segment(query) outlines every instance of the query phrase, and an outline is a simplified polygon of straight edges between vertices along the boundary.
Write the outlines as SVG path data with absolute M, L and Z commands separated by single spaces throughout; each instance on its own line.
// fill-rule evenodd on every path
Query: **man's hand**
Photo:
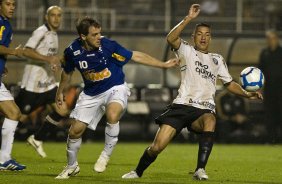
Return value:
M 63 93 L 57 93 L 56 96 L 56 104 L 59 109 L 62 108 L 64 108 L 65 104 L 65 98 Z
M 192 19 L 196 18 L 199 14 L 200 12 L 200 5 L 198 4 L 193 4 L 190 8 L 189 10 L 188 17 Z
M 52 71 L 56 71 L 60 69 L 61 65 L 61 61 L 60 63 L 61 58 L 57 56 L 49 56 L 50 58 L 49 62 L 51 67 Z
M 179 66 L 180 62 L 180 60 L 176 58 L 172 59 L 171 59 L 165 62 L 163 67 L 165 68 L 169 68 L 177 66 Z
M 259 92 L 247 92 L 248 98 L 251 99 L 259 99 L 263 100 L 263 97 L 261 93 Z

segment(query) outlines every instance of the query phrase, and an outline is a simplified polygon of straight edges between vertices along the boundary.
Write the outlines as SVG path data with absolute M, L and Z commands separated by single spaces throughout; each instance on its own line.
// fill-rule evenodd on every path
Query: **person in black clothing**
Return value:
M 268 46 L 261 51 L 259 62 L 259 67 L 264 74 L 265 78 L 265 86 L 264 91 L 265 101 L 264 99 L 265 116 L 268 129 L 270 143 L 282 142 L 282 81 L 282 71 L 281 73 L 282 65 L 282 48 L 279 44 L 279 37 L 277 32 L 272 30 L 266 32 L 266 37 Z

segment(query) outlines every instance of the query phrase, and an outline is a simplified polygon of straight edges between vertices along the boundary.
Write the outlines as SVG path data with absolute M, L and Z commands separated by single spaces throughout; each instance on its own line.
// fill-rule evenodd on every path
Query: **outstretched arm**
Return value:
M 247 98 L 252 99 L 263 99 L 263 97 L 261 93 L 257 92 L 248 92 L 242 88 L 239 84 L 233 81 L 231 82 L 227 85 L 228 92 L 229 91 L 234 94 Z
M 198 4 L 194 4 L 190 7 L 188 15 L 177 25 L 171 30 L 167 36 L 167 39 L 168 43 L 173 47 L 171 48 L 178 49 L 180 46 L 181 42 L 180 35 L 186 26 L 186 25 L 190 23 L 192 19 L 196 18 L 199 15 L 200 11 L 200 5 Z
M 57 90 L 56 97 L 55 101 L 56 99 L 56 106 L 57 104 L 58 108 L 61 108 L 65 106 L 64 104 L 65 102 L 64 92 L 67 88 L 69 84 L 71 77 L 73 73 L 74 72 L 67 73 L 63 70 L 62 70 L 60 83 L 58 88 Z
M 136 62 L 142 64 L 151 66 L 155 67 L 164 68 L 170 68 L 179 65 L 179 63 L 178 59 L 171 59 L 165 62 L 163 62 L 149 55 L 142 52 L 137 51 L 133 51 L 133 54 L 131 59 Z
M 18 57 L 22 57 L 23 55 L 23 48 L 22 50 L 21 46 L 19 46 L 16 48 L 9 48 L 2 45 L 0 45 L 0 55 L 13 55 Z
M 56 69 L 60 66 L 60 58 L 57 56 L 46 56 L 39 53 L 33 49 L 31 48 L 24 48 L 23 56 L 24 54 L 24 56 L 35 60 L 49 63 L 51 66 L 51 68 L 55 70 Z

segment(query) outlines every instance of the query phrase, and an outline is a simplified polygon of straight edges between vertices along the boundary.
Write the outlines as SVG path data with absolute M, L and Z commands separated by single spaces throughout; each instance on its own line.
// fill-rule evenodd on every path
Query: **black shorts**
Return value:
M 57 86 L 49 91 L 41 93 L 30 92 L 25 90 L 26 89 L 21 89 L 19 94 L 16 98 L 15 101 L 18 106 L 23 114 L 28 114 L 30 113 L 37 108 L 41 106 L 46 106 L 44 105 L 55 103 L 55 99 L 57 90 Z
M 187 128 L 190 131 L 197 133 L 199 133 L 193 130 L 192 130 L 191 126 L 193 122 L 199 118 L 201 116 L 206 113 L 210 113 L 214 114 L 214 112 L 210 110 L 206 109 L 202 109 L 191 106 L 178 104 L 173 104 L 168 106 L 164 113 L 155 119 L 155 122 L 160 125 L 162 124 L 166 124 L 176 129 L 176 136 L 183 128 Z

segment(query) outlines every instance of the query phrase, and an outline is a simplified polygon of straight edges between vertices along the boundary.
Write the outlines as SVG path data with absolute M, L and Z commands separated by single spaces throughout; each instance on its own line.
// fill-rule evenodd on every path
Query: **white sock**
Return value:
M 18 121 L 16 121 L 5 118 L 3 123 L 2 130 L 2 136 L 1 151 L 0 162 L 3 163 L 11 159 L 11 155 L 14 138 L 15 131 L 18 124 Z
M 77 154 L 80 148 L 82 141 L 82 139 L 81 138 L 77 139 L 72 139 L 68 138 L 67 145 L 67 154 L 68 166 L 72 166 L 76 165 L 77 161 Z
M 103 154 L 105 154 L 110 157 L 114 148 L 118 141 L 118 137 L 120 129 L 119 122 L 112 124 L 107 123 L 105 130 L 105 146 L 103 152 Z

